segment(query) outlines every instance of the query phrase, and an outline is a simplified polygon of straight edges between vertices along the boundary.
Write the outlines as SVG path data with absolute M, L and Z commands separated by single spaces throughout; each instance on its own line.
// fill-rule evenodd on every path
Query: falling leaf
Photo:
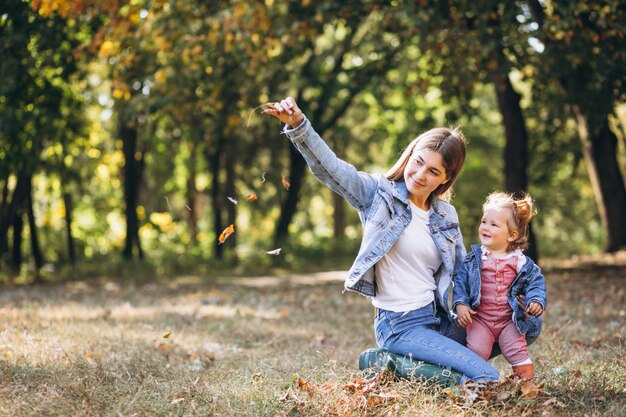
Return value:
M 168 207 L 170 211 L 172 210 L 171 206 L 169 202 L 169 200 L 167 196 L 164 197 L 167 203 Z
M 190 211 L 191 211 L 191 207 L 190 209 L 189 205 L 186 205 L 186 208 Z
M 163 338 L 167 339 L 171 337 L 172 333 L 173 332 L 169 331 L 167 333 L 163 335 Z
M 239 202 L 235 199 L 231 197 L 227 197 L 229 201 L 230 201 L 235 205 L 239 204 L 237 203 Z
M 282 183 L 283 187 L 287 190 L 289 190 L 290 186 L 290 184 L 289 182 L 283 174 L 282 179 Z
M 249 201 L 253 201 L 257 200 L 257 195 L 253 193 L 254 194 L 248 194 L 250 195 L 246 196 L 246 200 Z
M 273 250 L 267 251 L 266 250 L 266 254 L 271 255 L 279 255 L 282 249 L 283 248 L 278 248 Z
M 263 184 L 266 180 L 265 178 L 266 172 L 263 172 L 262 175 L 262 182 Z
M 219 244 L 223 244 L 228 237 L 232 234 L 234 233 L 234 224 L 232 224 L 226 228 L 220 235 L 218 240 Z

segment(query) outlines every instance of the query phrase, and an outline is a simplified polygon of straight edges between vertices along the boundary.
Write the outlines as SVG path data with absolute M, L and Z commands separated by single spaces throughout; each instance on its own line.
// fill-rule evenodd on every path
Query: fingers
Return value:
M 536 316 L 541 315 L 543 310 L 540 304 L 536 302 L 531 302 L 527 309 L 528 313 L 533 315 Z

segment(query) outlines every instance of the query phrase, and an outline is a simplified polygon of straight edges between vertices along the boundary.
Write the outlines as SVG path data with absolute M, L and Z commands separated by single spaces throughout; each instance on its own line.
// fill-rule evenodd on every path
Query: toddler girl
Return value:
M 478 231 L 481 245 L 473 245 L 454 279 L 453 303 L 460 325 L 467 328 L 467 346 L 486 360 L 490 357 L 494 343 L 498 343 L 506 360 L 512 365 L 514 375 L 524 380 L 534 380 L 534 367 L 529 355 L 525 336 L 537 336 L 541 329 L 541 315 L 546 307 L 546 295 L 545 280 L 539 267 L 521 251 L 527 247 L 528 224 L 533 214 L 533 202 L 528 194 L 516 199 L 512 194 L 497 192 L 489 195 L 483 207 L 483 214 Z

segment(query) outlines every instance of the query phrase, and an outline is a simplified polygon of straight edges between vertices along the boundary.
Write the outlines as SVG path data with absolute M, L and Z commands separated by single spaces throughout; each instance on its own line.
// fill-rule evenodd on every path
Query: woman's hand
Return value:
M 263 113 L 277 118 L 282 122 L 294 128 L 298 127 L 304 119 L 304 115 L 297 105 L 295 101 L 292 97 L 287 97 L 279 102 L 266 103 L 270 108 L 265 109 Z
M 473 322 L 471 316 L 476 314 L 476 311 L 472 310 L 469 306 L 461 304 L 457 304 L 456 309 L 457 317 L 458 315 L 457 321 L 460 326 L 466 327 Z
M 542 314 L 543 310 L 541 304 L 537 302 L 531 302 L 528 307 L 526 311 L 530 314 L 536 316 L 538 316 Z

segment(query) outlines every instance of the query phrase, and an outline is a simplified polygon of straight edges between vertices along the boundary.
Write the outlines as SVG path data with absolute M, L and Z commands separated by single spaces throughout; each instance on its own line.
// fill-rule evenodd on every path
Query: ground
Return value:
M 149 280 L 105 276 L 69 282 L 27 286 L 5 286 L 0 292 L 0 415 L 15 416 L 124 416 L 139 415 L 164 416 L 222 416 L 335 415 L 410 416 L 488 415 L 509 416 L 538 415 L 623 416 L 626 409 L 626 288 L 626 261 L 620 257 L 549 262 L 544 270 L 547 279 L 549 303 L 545 314 L 544 333 L 530 349 L 537 368 L 538 394 L 525 395 L 506 380 L 511 370 L 500 356 L 492 362 L 502 372 L 501 384 L 483 389 L 468 389 L 455 396 L 436 386 L 413 381 L 398 381 L 382 377 L 365 382 L 357 370 L 358 353 L 373 345 L 373 309 L 367 299 L 353 293 L 342 293 L 345 271 L 305 274 L 285 273 L 262 277 L 230 277 L 172 276 Z

